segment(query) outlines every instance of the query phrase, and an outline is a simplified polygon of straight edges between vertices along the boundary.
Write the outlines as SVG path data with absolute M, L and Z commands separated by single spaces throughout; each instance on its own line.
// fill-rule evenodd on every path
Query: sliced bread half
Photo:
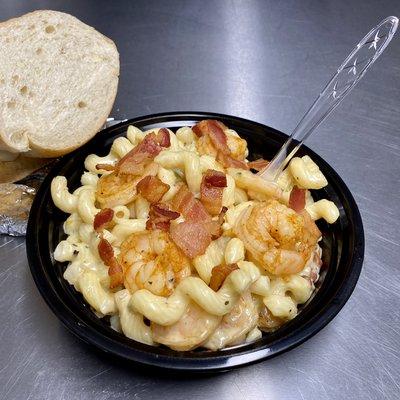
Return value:
M 32 157 L 55 157 L 69 152 L 87 142 L 102 127 L 112 108 L 117 91 L 119 71 L 119 55 L 114 42 L 71 15 L 55 11 L 43 10 L 34 12 L 0 23 L 0 150 L 22 154 Z

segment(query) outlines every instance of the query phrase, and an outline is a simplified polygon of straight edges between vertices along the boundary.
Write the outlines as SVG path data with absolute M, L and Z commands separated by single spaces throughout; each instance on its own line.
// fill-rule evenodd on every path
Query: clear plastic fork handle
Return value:
M 268 180 L 276 180 L 279 175 L 283 170 L 302 144 L 311 134 L 339 104 L 344 98 L 360 80 L 364 75 L 367 70 L 378 58 L 383 52 L 393 37 L 397 29 L 399 20 L 396 16 L 390 16 L 385 19 L 374 28 L 361 40 L 344 61 L 335 74 L 300 121 L 290 136 L 270 163 L 263 170 L 259 172 L 259 175 Z

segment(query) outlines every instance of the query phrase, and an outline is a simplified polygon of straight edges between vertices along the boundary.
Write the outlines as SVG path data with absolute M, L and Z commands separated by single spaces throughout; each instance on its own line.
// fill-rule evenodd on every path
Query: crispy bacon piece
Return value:
M 247 164 L 250 169 L 255 169 L 253 170 L 259 171 L 266 167 L 269 163 L 270 162 L 266 160 L 261 158 L 256 160 L 248 162 Z
M 238 265 L 236 263 L 234 264 L 222 264 L 217 266 L 212 269 L 212 272 L 210 281 L 209 286 L 212 290 L 217 291 L 220 289 L 224 282 L 227 276 L 232 272 L 237 269 L 239 269 Z
M 230 154 L 230 150 L 227 144 L 227 138 L 224 130 L 227 127 L 219 121 L 213 120 L 202 120 L 192 128 L 193 132 L 199 137 L 206 135 L 209 137 L 212 143 L 216 150 L 224 154 L 228 155 Z
M 249 166 L 246 162 L 232 158 L 231 156 L 218 152 L 216 158 L 218 162 L 222 164 L 225 168 L 237 168 L 242 169 L 249 170 Z
M 108 274 L 110 277 L 110 288 L 114 288 L 121 285 L 123 282 L 123 269 L 114 255 L 114 251 L 110 243 L 105 239 L 101 238 L 98 246 L 98 250 L 100 257 L 106 266 L 108 266 Z
M 176 244 L 183 250 L 188 257 L 192 258 L 204 253 L 211 241 L 221 235 L 221 225 L 223 221 L 223 216 L 226 211 L 225 207 L 221 212 L 218 221 L 213 221 L 202 203 L 194 197 L 193 193 L 183 184 L 170 202 L 173 209 L 178 211 L 186 218 L 185 222 L 171 226 L 170 231 L 171 236 Z M 219 178 L 217 184 L 223 183 Z
M 96 164 L 96 169 L 99 170 L 114 171 L 116 167 L 114 166 L 116 165 L 111 164 L 107 164 L 99 163 L 101 164 Z
M 232 154 L 227 142 L 227 137 L 224 131 L 228 128 L 220 121 L 214 120 L 204 120 L 199 122 L 199 123 L 192 127 L 193 132 L 199 137 L 205 136 L 209 137 L 210 140 L 217 153 L 217 161 L 221 163 L 225 168 L 231 167 L 235 168 L 239 168 L 248 170 L 249 168 L 246 162 L 233 158 L 231 154 Z
M 155 151 L 155 155 L 152 155 L 152 153 L 146 151 L 140 152 L 135 152 L 135 147 L 131 152 L 127 153 L 117 164 L 115 170 L 117 174 L 140 175 L 142 175 L 145 167 L 154 157 L 157 153 Z
M 211 236 L 207 226 L 208 225 L 198 221 L 194 222 L 189 220 L 176 225 L 171 225 L 170 230 L 170 235 L 175 243 L 185 254 L 187 256 L 192 259 L 195 257 L 204 253 L 211 242 Z
M 296 186 L 294 186 L 290 194 L 289 201 L 289 207 L 293 209 L 293 210 L 297 212 L 301 212 L 305 207 L 305 201 L 306 189 L 301 189 Z
M 153 204 L 150 206 L 149 217 L 148 221 L 146 223 L 146 229 L 151 230 L 159 229 L 165 231 L 169 231 L 170 225 L 170 221 L 177 219 L 180 215 L 179 213 L 174 211 L 170 210 L 168 205 L 160 203 L 156 204 Z
M 159 202 L 166 192 L 169 190 L 170 186 L 161 181 L 158 177 L 149 175 L 144 177 L 141 181 L 139 181 L 137 185 L 137 189 L 138 193 L 142 195 L 146 200 L 153 204 Z
M 203 205 L 199 200 L 195 198 L 193 193 L 190 191 L 186 185 L 182 184 L 180 188 L 171 201 L 171 205 L 173 209 L 179 212 L 188 220 L 195 222 L 208 222 L 212 220 L 210 216 Z
M 224 132 L 220 122 L 218 121 L 213 120 L 209 120 L 208 123 L 208 134 L 216 150 L 221 152 L 224 154 L 229 155 L 231 152 L 227 144 L 227 138 L 225 132 Z
M 114 211 L 110 208 L 105 208 L 96 214 L 94 219 L 93 226 L 95 230 L 99 232 L 100 231 L 109 227 L 114 215 Z
M 171 210 L 167 204 L 158 203 L 160 204 L 155 204 L 151 206 L 151 209 L 155 210 L 158 214 L 167 218 L 171 220 L 173 220 L 179 217 L 180 215 L 179 213 Z
M 170 141 L 169 133 L 164 127 L 156 134 L 153 132 L 148 134 L 141 143 L 140 143 L 123 157 L 117 164 L 115 169 L 116 169 L 117 174 L 128 174 L 139 175 L 143 173 L 144 168 L 147 163 L 154 159 L 155 156 L 159 154 L 164 147 L 169 147 Z
M 110 288 L 112 289 L 117 287 L 123 284 L 123 270 L 120 264 L 116 258 L 115 257 L 111 260 L 108 271 L 108 275 L 110 276 Z
M 204 206 L 208 212 L 212 215 L 216 215 L 221 211 L 222 203 L 223 189 L 227 186 L 227 182 L 226 175 L 222 172 L 210 169 L 208 169 L 203 176 L 200 189 L 201 201 Z
M 227 186 L 227 182 L 226 175 L 222 172 L 211 169 L 208 169 L 204 175 L 203 178 L 204 183 L 209 187 L 214 187 L 223 188 Z
M 168 129 L 164 128 L 160 128 L 156 136 L 159 144 L 162 147 L 166 147 L 164 148 L 170 147 L 171 144 L 170 139 L 170 135 Z
M 192 127 L 192 131 L 199 137 L 201 137 L 207 135 L 208 135 L 209 131 L 209 124 L 208 126 L 210 120 L 202 120 Z M 220 121 L 213 120 L 218 123 Z
M 107 265 L 111 262 L 110 261 L 114 256 L 114 251 L 111 245 L 107 240 L 102 237 L 99 242 L 98 247 L 99 255 L 103 262 Z
M 172 208 L 180 212 L 185 217 L 186 221 L 179 224 L 171 226 L 170 231 L 171 236 L 174 241 L 184 252 L 188 257 L 193 258 L 198 255 L 203 254 L 211 241 L 211 235 L 206 224 L 211 222 L 211 218 L 200 201 L 195 198 L 193 193 L 188 189 L 186 185 L 182 184 L 180 188 L 171 201 Z

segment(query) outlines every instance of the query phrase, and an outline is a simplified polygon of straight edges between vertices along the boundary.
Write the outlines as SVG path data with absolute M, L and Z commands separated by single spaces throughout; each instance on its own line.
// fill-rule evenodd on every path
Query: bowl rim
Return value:
M 303 146 L 319 166 L 323 165 L 325 169 L 329 169 L 329 179 L 338 185 L 349 204 L 355 232 L 351 266 L 345 280 L 337 290 L 333 301 L 325 305 L 323 310 L 308 320 L 306 326 L 298 332 L 292 332 L 270 345 L 253 346 L 247 350 L 235 349 L 228 351 L 204 352 L 202 356 L 191 357 L 191 352 L 173 352 L 173 356 L 166 354 L 159 354 L 156 347 L 139 344 L 131 340 L 117 340 L 100 332 L 80 319 L 61 298 L 45 274 L 46 268 L 52 261 L 48 254 L 43 254 L 39 252 L 40 215 L 46 207 L 44 200 L 48 195 L 51 181 L 74 155 L 85 150 L 93 142 L 106 136 L 113 137 L 120 130 L 139 123 L 143 125 L 160 125 L 164 122 L 181 121 L 198 121 L 202 119 L 219 119 L 224 121 L 243 124 L 270 132 L 283 138 L 288 137 L 284 133 L 263 124 L 239 117 L 217 113 L 185 111 L 153 114 L 126 120 L 100 131 L 91 141 L 57 161 L 46 176 L 34 199 L 29 217 L 26 238 L 26 249 L 30 270 L 38 290 L 50 308 L 68 330 L 85 342 L 105 352 L 126 360 L 141 363 L 151 367 L 158 367 L 191 372 L 200 372 L 221 371 L 234 368 L 270 358 L 296 347 L 314 335 L 327 325 L 339 312 L 352 294 L 359 277 L 363 263 L 365 242 L 362 220 L 356 202 L 344 182 L 329 164 L 308 147 Z

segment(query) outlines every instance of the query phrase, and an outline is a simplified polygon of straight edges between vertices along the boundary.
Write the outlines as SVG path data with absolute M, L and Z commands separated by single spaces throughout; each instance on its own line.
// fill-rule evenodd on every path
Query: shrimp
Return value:
M 236 132 L 230 129 L 226 129 L 225 133 L 227 137 L 227 144 L 231 152 L 231 157 L 235 158 L 233 159 L 243 160 L 247 157 L 248 153 L 246 140 L 241 138 Z
M 253 301 L 250 292 L 246 292 L 238 301 L 232 310 L 224 316 L 221 322 L 213 333 L 203 345 L 205 347 L 212 350 L 217 350 L 223 348 L 228 345 L 232 345 L 244 342 L 246 334 L 250 331 L 257 325 L 258 317 L 257 309 Z
M 321 257 L 322 253 L 322 249 L 317 245 L 314 251 L 309 259 L 306 264 L 304 269 L 298 274 L 311 282 L 309 283 L 314 287 L 315 283 L 318 281 L 319 277 L 320 270 L 323 263 Z
M 97 185 L 96 198 L 98 201 L 101 208 L 111 208 L 120 205 L 125 205 L 131 202 L 136 198 L 137 192 L 136 185 L 143 177 L 151 175 L 153 176 L 157 174 L 158 170 L 158 165 L 153 162 L 144 168 L 143 175 L 139 176 L 128 174 L 118 174 L 117 172 L 113 172 L 107 175 L 103 175 L 98 181 Z
M 188 307 L 186 312 L 179 321 L 169 326 L 162 326 L 152 322 L 151 327 L 154 341 L 165 345 L 177 351 L 185 351 L 193 349 L 199 346 L 214 332 L 221 320 L 221 317 L 210 314 L 205 311 L 195 303 L 191 302 Z
M 244 160 L 247 155 L 247 142 L 243 139 L 238 136 L 234 131 L 228 129 L 224 131 L 226 138 L 226 143 L 231 157 L 238 160 Z M 202 155 L 210 155 L 216 158 L 218 151 L 212 141 L 208 135 L 204 135 L 197 139 L 196 144 L 196 148 L 198 152 Z
M 214 157 L 214 159 L 217 155 L 217 150 L 214 146 L 209 136 L 208 135 L 204 135 L 197 139 L 196 143 L 196 147 L 197 151 L 200 155 L 209 155 Z
M 285 275 L 294 274 L 302 271 L 311 255 L 321 235 L 319 230 L 306 211 L 298 213 L 275 200 L 271 200 L 257 203 L 245 209 L 239 217 L 234 227 L 234 232 L 243 242 L 251 258 L 269 273 L 275 275 Z
M 125 286 L 131 293 L 143 288 L 147 289 L 156 295 L 165 296 L 169 296 L 178 283 L 184 278 L 191 275 L 191 265 L 190 261 L 180 249 L 175 244 L 170 237 L 168 233 L 160 230 L 151 230 L 153 231 L 136 232 L 127 237 L 121 245 L 121 251 L 119 255 L 119 259 L 124 271 L 124 282 Z

